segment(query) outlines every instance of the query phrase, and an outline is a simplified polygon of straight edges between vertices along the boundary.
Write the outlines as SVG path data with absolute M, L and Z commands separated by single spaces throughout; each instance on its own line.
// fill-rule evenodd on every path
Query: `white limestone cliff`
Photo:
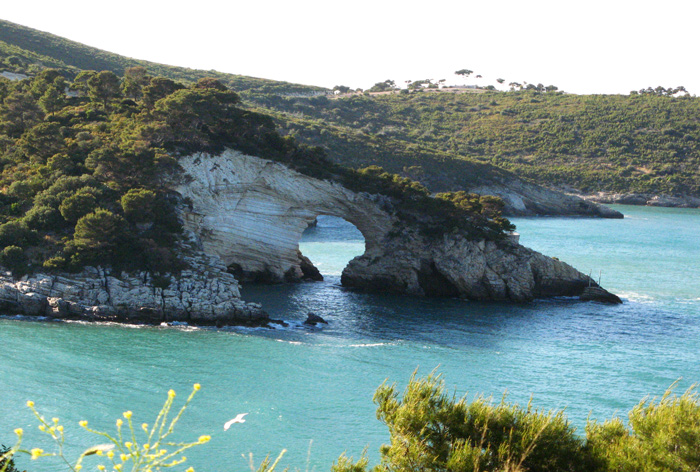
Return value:
M 364 234 L 366 253 L 351 261 L 343 273 L 342 284 L 356 288 L 423 295 L 456 296 L 470 299 L 523 301 L 539 297 L 580 294 L 587 285 L 596 285 L 591 279 L 563 262 L 544 256 L 520 245 L 515 240 L 491 241 L 475 241 L 458 232 L 437 238 L 422 235 L 419 225 L 408 225 L 398 219 L 388 197 L 353 192 L 337 183 L 318 180 L 290 169 L 281 164 L 233 151 L 227 151 L 217 156 L 198 154 L 181 159 L 180 163 L 184 170 L 184 178 L 173 187 L 189 205 L 182 211 L 186 228 L 200 238 L 205 252 L 217 255 L 245 280 L 262 280 L 270 282 L 292 281 L 304 278 L 297 246 L 302 232 L 317 215 L 339 216 L 354 224 Z
M 315 179 L 292 170 L 282 164 L 246 155 L 236 151 L 226 151 L 218 156 L 198 154 L 182 158 L 180 164 L 184 170 L 184 177 L 172 188 L 188 202 L 182 214 L 186 229 L 199 236 L 205 252 L 219 256 L 226 265 L 231 267 L 245 280 L 257 280 L 271 282 L 293 281 L 303 278 L 298 251 L 298 245 L 302 232 L 319 215 L 339 216 L 354 224 L 364 235 L 368 251 L 381 244 L 394 221 L 393 215 L 382 209 L 384 197 L 352 192 L 339 184 Z

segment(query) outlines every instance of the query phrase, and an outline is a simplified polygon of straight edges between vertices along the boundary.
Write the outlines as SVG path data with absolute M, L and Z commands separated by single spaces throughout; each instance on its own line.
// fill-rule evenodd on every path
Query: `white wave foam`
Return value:
M 377 343 L 365 343 L 353 344 L 349 344 L 348 347 L 377 347 L 390 345 L 394 345 L 397 343 L 393 342 L 381 342 Z
M 652 295 L 633 292 L 618 292 L 617 294 L 621 299 L 626 300 L 632 302 L 649 304 L 658 302 L 658 299 Z

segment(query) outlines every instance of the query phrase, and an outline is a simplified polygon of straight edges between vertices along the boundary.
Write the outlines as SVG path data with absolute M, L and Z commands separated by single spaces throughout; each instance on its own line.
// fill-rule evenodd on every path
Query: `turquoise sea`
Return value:
M 76 424 L 84 418 L 94 427 L 110 430 L 123 411 L 132 409 L 136 423 L 151 422 L 171 387 L 182 401 L 196 381 L 203 387 L 180 422 L 178 439 L 195 439 L 202 434 L 211 434 L 212 442 L 188 452 L 188 461 L 198 472 L 247 469 L 243 454 L 253 453 L 256 464 L 266 455 L 288 450 L 281 464 L 292 469 L 326 471 L 342 452 L 358 457 L 366 447 L 372 463 L 377 463 L 379 446 L 389 438 L 385 427 L 375 417 L 372 393 L 385 379 L 403 386 L 415 370 L 424 375 L 436 368 L 458 395 L 491 394 L 497 402 L 506 391 L 510 401 L 525 404 L 532 396 L 535 407 L 564 409 L 575 426 L 582 428 L 588 416 L 600 420 L 627 413 L 642 397 L 660 395 L 676 380 L 678 393 L 700 380 L 700 210 L 615 206 L 627 216 L 624 220 L 549 218 L 515 218 L 522 244 L 566 261 L 595 278 L 626 301 L 621 307 L 561 298 L 518 305 L 361 294 L 340 287 L 339 276 L 347 260 L 363 251 L 362 236 L 343 220 L 324 218 L 305 235 L 300 248 L 326 274 L 325 282 L 272 286 L 248 286 L 243 290 L 246 300 L 261 302 L 272 316 L 292 323 L 286 329 L 198 329 L 183 327 L 138 327 L 0 319 L 0 443 L 12 444 L 14 427 L 27 430 L 26 446 L 47 448 L 25 403 L 30 398 L 47 418 L 58 416 L 66 427 L 68 452 L 76 454 L 96 442 Z M 30 471 L 60 471 L 60 464 L 47 459 L 19 463 Z M 330 324 L 314 330 L 300 325 L 310 310 L 324 317 Z M 223 431 L 223 423 L 240 413 L 247 413 L 246 422 Z

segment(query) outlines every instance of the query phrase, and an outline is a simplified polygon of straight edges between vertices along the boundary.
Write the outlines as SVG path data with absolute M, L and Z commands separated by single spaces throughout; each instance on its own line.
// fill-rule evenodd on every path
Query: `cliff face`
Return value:
M 147 273 L 129 274 L 120 274 L 99 268 L 87 268 L 79 274 L 66 274 L 58 275 L 37 273 L 15 281 L 9 273 L 0 273 L 0 311 L 35 316 L 92 321 L 111 321 L 156 324 L 175 321 L 204 325 L 232 324 L 255 325 L 265 324 L 270 320 L 258 304 L 246 304 L 240 297 L 238 282 L 215 257 L 211 257 L 188 248 L 191 255 L 185 257 L 191 269 L 184 271 L 177 277 L 167 277 L 157 282 Z
M 595 285 L 589 278 L 566 263 L 548 257 L 520 245 L 514 241 L 471 241 L 458 234 L 436 239 L 427 238 L 413 230 L 387 240 L 382 251 L 369 251 L 350 262 L 342 275 L 342 285 L 373 291 L 380 290 L 418 295 L 459 297 L 474 300 L 489 300 L 523 302 L 536 298 L 555 296 L 578 296 L 590 284 Z
M 453 296 L 479 300 L 499 300 L 522 301 L 540 297 L 580 294 L 592 282 L 590 278 L 564 263 L 523 247 L 513 240 L 494 242 L 474 241 L 459 233 L 437 238 L 422 235 L 419 226 L 402 223 L 393 214 L 391 200 L 380 196 L 352 192 L 338 184 L 318 180 L 298 173 L 280 164 L 232 151 L 216 156 L 196 154 L 179 161 L 186 172 L 184 178 L 172 187 L 189 205 L 182 210 L 186 228 L 200 238 L 205 252 L 217 255 L 234 271 L 244 279 L 276 282 L 299 280 L 305 276 L 297 246 L 302 232 L 315 217 L 321 214 L 341 217 L 355 225 L 365 237 L 367 252 L 349 263 L 342 276 L 342 284 L 356 288 L 435 296 Z
M 623 214 L 617 211 L 592 201 L 586 200 L 580 197 L 553 190 L 517 179 L 498 184 L 494 183 L 471 188 L 468 190 L 474 193 L 499 196 L 505 201 L 504 215 L 512 216 L 570 216 L 616 218 L 624 218 Z
M 206 253 L 217 255 L 240 279 L 270 282 L 296 281 L 303 278 L 302 259 L 298 252 L 298 243 L 302 233 L 318 215 L 338 216 L 354 224 L 364 235 L 367 249 L 379 249 L 394 220 L 393 216 L 381 208 L 389 204 L 380 197 L 352 192 L 339 184 L 318 180 L 293 171 L 281 164 L 231 151 L 227 151 L 218 156 L 198 154 L 183 158 L 179 161 L 185 172 L 185 177 L 172 188 L 188 202 L 182 213 L 186 228 L 198 236 Z

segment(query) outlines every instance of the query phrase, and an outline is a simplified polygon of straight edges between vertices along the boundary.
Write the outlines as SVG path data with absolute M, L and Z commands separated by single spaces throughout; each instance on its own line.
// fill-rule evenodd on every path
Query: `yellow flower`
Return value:
M 52 418 L 53 423 L 57 424 L 59 422 L 59 418 L 53 417 L 55 418 Z
M 97 466 L 98 470 L 103 471 L 105 470 L 105 466 L 100 464 L 100 465 Z
M 32 460 L 36 460 L 38 458 L 42 455 L 44 451 L 42 449 L 38 448 L 35 448 L 30 451 Z
M 129 419 L 132 417 L 132 413 L 131 411 L 127 411 L 123 413 L 124 418 Z
M 147 442 L 146 444 L 143 444 L 143 448 L 146 450 L 147 450 L 151 447 L 150 446 Z
M 129 457 L 128 455 L 124 454 L 120 454 L 120 460 L 121 458 L 122 462 L 126 462 Z
M 84 428 L 86 428 L 88 424 L 89 423 L 85 420 L 81 420 L 80 422 L 79 420 L 79 425 Z
M 198 442 L 200 443 L 204 443 L 208 442 L 211 438 L 211 436 L 207 435 L 203 435 L 199 437 Z
M 148 432 L 148 425 L 147 423 L 143 423 L 141 426 L 144 431 L 147 432 Z
M 34 402 L 30 400 L 25 404 L 30 408 L 33 408 L 34 406 Z
M 120 471 L 122 469 L 122 465 L 121 464 L 117 464 L 115 465 L 114 466 L 115 470 Z
M 132 445 L 132 443 L 130 442 L 125 442 L 124 445 L 129 449 L 131 449 Z
M 82 469 L 82 465 L 79 464 L 75 466 L 75 471 L 78 472 Z
M 171 389 L 168 392 L 168 397 L 170 398 L 174 398 L 176 395 L 175 391 Z
M 95 451 L 95 454 L 99 456 L 102 456 L 103 455 L 103 451 L 98 449 L 99 450 Z
M 21 428 L 16 428 L 14 431 L 15 434 L 19 436 L 21 436 L 23 433 L 23 429 Z
M 193 386 L 193 388 L 195 391 L 199 391 L 201 389 L 201 385 L 199 383 L 195 383 Z
M 46 427 L 42 424 L 43 425 L 39 425 L 38 428 L 40 431 L 44 432 L 46 431 Z
M 195 472 L 193 468 L 191 467 L 190 467 L 184 472 Z
M 114 454 L 114 452 L 110 450 L 110 451 L 107 452 L 107 457 L 111 459 L 113 458 Z
M 62 433 L 64 430 L 63 426 L 62 425 L 58 425 L 57 428 L 58 431 Z
M 117 427 L 121 427 L 123 423 L 124 422 L 120 419 L 117 419 L 116 422 Z

